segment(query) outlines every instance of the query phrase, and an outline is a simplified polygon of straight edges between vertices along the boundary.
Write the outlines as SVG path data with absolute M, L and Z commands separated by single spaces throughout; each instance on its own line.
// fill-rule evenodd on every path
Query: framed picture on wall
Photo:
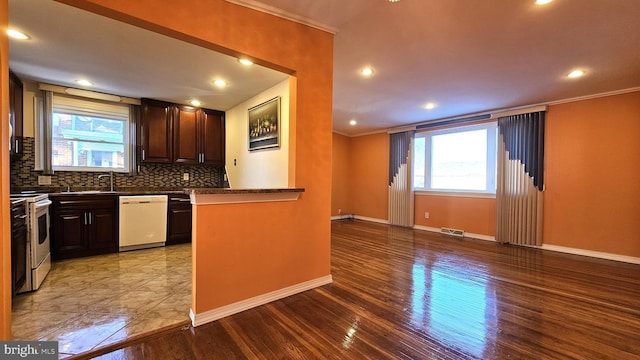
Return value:
M 280 97 L 276 97 L 249 109 L 248 112 L 249 150 L 252 151 L 261 149 L 276 148 L 280 147 Z

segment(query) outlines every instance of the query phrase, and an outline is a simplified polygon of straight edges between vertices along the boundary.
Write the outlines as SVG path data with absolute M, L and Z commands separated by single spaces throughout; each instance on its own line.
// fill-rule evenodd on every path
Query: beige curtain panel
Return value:
M 416 131 L 409 131 L 398 133 L 390 134 L 389 181 L 389 203 L 388 216 L 390 224 L 407 227 L 412 227 L 414 224 L 414 198 L 412 184 L 411 159 L 410 157 L 413 137 Z
M 542 242 L 544 155 L 544 130 L 545 112 L 529 113 L 498 118 L 499 133 L 496 200 L 497 204 L 497 215 L 496 238 L 498 242 L 524 245 L 541 246 Z

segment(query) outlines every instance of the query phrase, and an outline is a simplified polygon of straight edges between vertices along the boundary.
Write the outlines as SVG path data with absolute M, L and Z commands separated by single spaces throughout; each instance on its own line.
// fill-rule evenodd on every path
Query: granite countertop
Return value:
M 185 188 L 156 188 L 152 189 L 148 188 L 128 188 L 118 189 L 111 191 L 100 189 L 94 189 L 84 188 L 81 190 L 77 190 L 72 188 L 70 192 L 66 191 L 49 192 L 49 196 L 53 197 L 60 196 L 74 196 L 117 195 L 115 196 L 124 195 L 181 195 L 185 194 Z
M 296 192 L 298 193 L 305 192 L 305 188 L 276 188 L 254 189 L 242 189 L 220 188 L 186 188 L 182 191 L 190 195 L 203 195 L 208 194 L 212 195 L 219 194 L 254 194 L 277 193 L 285 193 Z

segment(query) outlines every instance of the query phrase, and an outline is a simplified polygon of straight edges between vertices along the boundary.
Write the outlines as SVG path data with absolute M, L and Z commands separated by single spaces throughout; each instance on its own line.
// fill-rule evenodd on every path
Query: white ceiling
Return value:
M 29 34 L 32 39 L 28 41 L 10 40 L 10 67 L 20 78 L 73 87 L 81 87 L 74 81 L 85 77 L 96 85 L 90 90 L 135 98 L 145 97 L 185 104 L 195 98 L 201 101 L 203 107 L 225 111 L 263 91 L 287 79 L 287 75 L 256 65 L 247 67 L 238 63 L 238 59 L 209 50 L 50 0 L 9 0 L 9 25 Z M 214 79 L 224 79 L 230 84 L 221 90 L 211 84 Z
M 631 88 L 640 87 L 640 0 L 556 0 L 545 6 L 534 5 L 534 0 L 401 0 L 395 3 L 384 0 L 229 0 L 309 23 L 335 33 L 334 63 L 333 130 L 352 135 L 451 117 L 531 105 Z M 11 41 L 10 67 L 21 74 L 38 75 L 44 81 L 63 83 L 82 75 L 93 78 L 102 91 L 135 97 L 148 97 L 183 102 L 195 96 L 207 99 L 204 106 L 225 110 L 287 77 L 256 66 L 249 69 L 239 67 L 235 59 L 182 43 L 177 45 L 167 38 L 102 18 L 47 0 L 10 0 L 10 23 L 32 33 L 35 45 Z M 231 85 L 221 92 L 208 83 L 216 76 L 228 77 Z M 575 68 L 585 69 L 587 75 L 578 79 L 568 79 L 565 75 Z M 367 80 L 358 74 L 365 64 L 374 67 L 375 75 Z M 427 101 L 438 104 L 434 110 L 423 109 Z M 352 118 L 359 122 L 355 128 L 347 124 Z M 75 50 L 81 55 L 68 57 Z M 26 47 L 38 48 L 28 53 Z M 106 47 L 96 48 L 103 41 Z

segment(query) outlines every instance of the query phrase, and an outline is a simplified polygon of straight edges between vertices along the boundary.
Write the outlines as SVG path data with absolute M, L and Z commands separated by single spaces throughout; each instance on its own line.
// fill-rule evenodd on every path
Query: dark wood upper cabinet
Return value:
M 10 141 L 10 155 L 22 154 L 23 121 L 23 85 L 21 81 L 11 70 L 9 73 L 9 119 L 12 130 Z
M 173 160 L 173 149 L 172 142 L 174 107 L 171 103 L 148 99 L 142 99 L 141 103 L 142 107 L 141 122 L 141 135 L 142 149 L 141 158 L 142 162 L 159 163 L 171 163 Z
M 195 164 L 201 162 L 201 153 L 199 149 L 199 144 L 197 140 L 199 133 L 199 111 L 195 108 L 184 106 L 178 106 L 174 123 L 173 144 L 174 158 L 174 162 L 186 164 Z
M 142 98 L 142 117 L 141 121 L 142 158 L 142 162 L 166 163 L 224 165 L 225 155 L 225 112 L 207 109 L 198 109 L 191 107 Z
M 202 162 L 206 164 L 224 165 L 225 161 L 225 121 L 224 112 L 206 109 L 202 109 L 201 113 L 200 122 L 201 127 L 200 134 L 200 138 L 202 158 Z

